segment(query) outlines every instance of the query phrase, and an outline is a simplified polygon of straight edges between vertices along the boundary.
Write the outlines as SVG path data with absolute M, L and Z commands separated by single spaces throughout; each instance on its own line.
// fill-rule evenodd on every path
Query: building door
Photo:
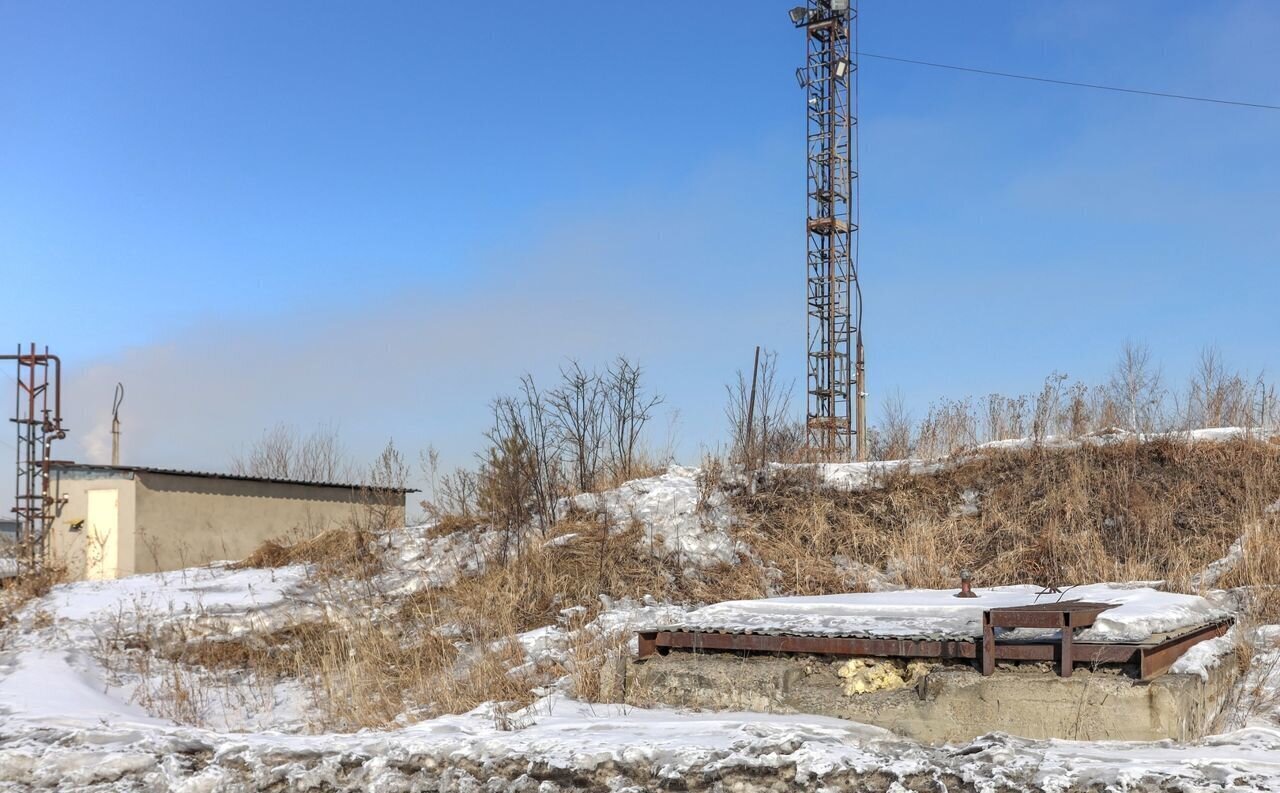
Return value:
M 115 579 L 118 574 L 119 527 L 118 522 L 119 490 L 88 490 L 88 498 L 85 539 L 86 545 L 86 577 L 90 580 Z

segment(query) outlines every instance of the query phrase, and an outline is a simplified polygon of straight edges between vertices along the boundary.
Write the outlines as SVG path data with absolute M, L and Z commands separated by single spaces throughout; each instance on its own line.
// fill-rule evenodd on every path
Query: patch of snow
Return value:
M 854 492 L 876 487 L 888 476 L 896 473 L 905 472 L 915 475 L 934 473 L 942 469 L 943 463 L 939 461 L 902 460 L 837 463 L 768 463 L 765 472 L 766 478 L 813 471 L 820 485 L 837 490 Z
M 1197 643 L 1190 648 L 1171 665 L 1169 672 L 1177 674 L 1188 674 L 1195 675 L 1207 681 L 1211 670 L 1215 669 L 1234 651 L 1238 638 L 1239 626 L 1233 626 L 1226 634 Z
M 448 586 L 459 578 L 483 572 L 489 561 L 499 556 L 506 538 L 502 532 L 487 526 L 453 532 L 442 536 L 431 537 L 432 523 L 391 531 L 384 539 L 383 559 L 386 570 L 379 575 L 375 583 L 378 590 L 389 595 L 407 595 L 424 589 Z
M 1192 587 L 1199 589 L 1207 589 L 1216 586 L 1219 581 L 1238 566 L 1244 557 L 1244 547 L 1245 537 L 1241 536 L 1235 540 L 1222 557 L 1210 563 L 1200 572 L 1192 576 L 1190 580 Z
M 599 493 L 585 493 L 566 500 L 561 504 L 586 513 L 603 513 L 616 531 L 626 529 L 634 519 L 643 530 L 641 546 L 644 550 L 659 549 L 665 554 L 676 558 L 687 567 L 702 568 L 734 563 L 749 550 L 726 531 L 735 520 L 725 493 L 718 487 L 711 489 L 705 500 L 699 486 L 700 469 L 673 465 L 663 475 L 630 481 L 617 488 Z
M 955 590 L 910 590 L 843 594 L 811 597 L 787 597 L 723 602 L 692 611 L 673 627 L 688 629 L 751 632 L 771 631 L 807 635 L 865 635 L 890 637 L 943 636 L 975 638 L 981 636 L 982 612 L 990 608 L 1019 606 L 1064 600 L 1113 603 L 1116 607 L 1103 612 L 1092 627 L 1078 634 L 1081 640 L 1140 641 L 1156 634 L 1226 618 L 1230 614 L 1201 597 L 1164 592 L 1145 587 L 1127 588 L 1113 585 L 1101 584 L 1073 587 L 1062 594 L 1038 595 L 1040 587 L 1023 585 L 975 589 L 976 599 L 954 598 Z

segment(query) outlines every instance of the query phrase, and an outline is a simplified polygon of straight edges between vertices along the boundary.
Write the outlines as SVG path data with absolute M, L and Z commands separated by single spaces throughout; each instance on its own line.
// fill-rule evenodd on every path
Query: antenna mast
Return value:
M 848 0 L 808 0 L 807 5 L 791 9 L 791 21 L 806 33 L 806 65 L 796 71 L 797 80 L 806 92 L 807 140 L 807 446 L 811 454 L 826 460 L 866 459 L 864 360 L 861 332 L 861 297 L 857 270 L 858 192 L 856 93 L 856 45 L 857 7 Z
M 119 410 L 123 401 L 124 395 L 124 389 L 123 384 L 118 382 L 116 388 L 113 401 L 112 416 L 112 459 L 111 464 L 114 466 L 120 466 L 120 433 Z

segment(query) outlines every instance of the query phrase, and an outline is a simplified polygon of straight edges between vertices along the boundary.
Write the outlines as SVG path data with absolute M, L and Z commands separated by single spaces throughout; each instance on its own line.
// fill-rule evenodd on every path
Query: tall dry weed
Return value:
M 748 517 L 741 530 L 750 546 L 782 574 L 777 591 L 808 594 L 843 590 L 855 584 L 841 559 L 876 569 L 896 571 L 897 584 L 936 587 L 955 586 L 960 569 L 971 569 L 980 584 L 1039 583 L 1067 584 L 1099 581 L 1164 580 L 1176 588 L 1189 588 L 1192 575 L 1216 559 L 1257 520 L 1263 506 L 1280 498 L 1280 446 L 1249 440 L 1227 443 L 1192 443 L 1172 438 L 1062 449 L 1038 448 L 976 452 L 933 474 L 890 473 L 877 488 L 847 494 L 782 481 L 738 497 L 738 506 Z M 1250 555 L 1260 580 L 1272 560 L 1261 541 Z

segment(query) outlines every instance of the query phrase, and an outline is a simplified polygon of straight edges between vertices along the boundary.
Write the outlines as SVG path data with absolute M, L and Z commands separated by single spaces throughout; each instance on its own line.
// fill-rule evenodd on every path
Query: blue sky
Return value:
M 433 442 L 454 462 L 467 462 L 484 426 L 486 401 L 526 370 L 545 376 L 569 355 L 600 364 L 619 351 L 640 358 L 678 416 L 679 451 L 689 460 L 723 436 L 723 386 L 759 343 L 779 350 L 792 377 L 803 374 L 803 98 L 793 79 L 804 41 L 786 22 L 787 3 L 411 3 L 0 3 L 0 269 L 9 299 L 0 314 L 0 340 L 47 342 L 67 362 L 71 457 L 101 458 L 113 383 L 124 379 L 127 462 L 215 468 L 273 422 L 337 423 L 355 453 L 366 456 L 392 436 L 411 453 Z M 1240 368 L 1279 370 L 1276 266 L 1280 243 L 1280 113 L 1086 91 L 867 60 L 862 63 L 862 254 L 871 403 L 898 388 L 919 415 L 935 397 L 1032 390 L 1053 369 L 1090 381 L 1102 377 L 1125 338 L 1146 341 L 1171 375 L 1180 377 L 1203 345 L 1214 343 Z M 862 2 L 862 47 L 869 52 L 1101 83 L 1280 104 L 1280 6 L 1270 2 Z

